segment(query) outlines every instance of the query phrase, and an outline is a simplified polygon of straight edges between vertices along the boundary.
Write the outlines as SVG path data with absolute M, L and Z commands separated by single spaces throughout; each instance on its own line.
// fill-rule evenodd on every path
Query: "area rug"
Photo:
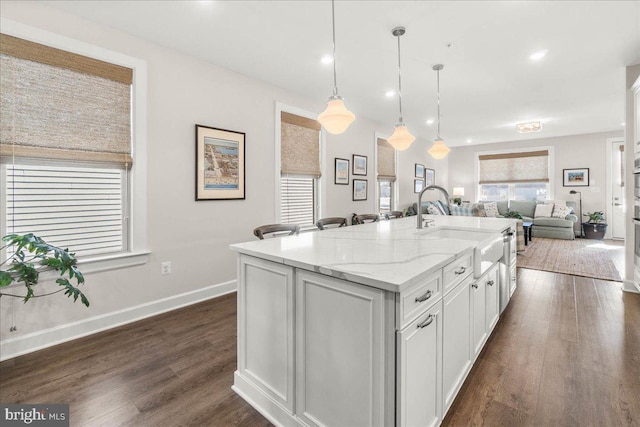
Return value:
M 621 277 L 612 260 L 608 250 L 602 247 L 598 247 L 600 242 L 596 240 L 584 239 L 566 240 L 543 238 L 534 238 L 525 248 L 524 252 L 519 252 L 517 256 L 517 267 L 574 275 L 612 281 L 621 281 Z

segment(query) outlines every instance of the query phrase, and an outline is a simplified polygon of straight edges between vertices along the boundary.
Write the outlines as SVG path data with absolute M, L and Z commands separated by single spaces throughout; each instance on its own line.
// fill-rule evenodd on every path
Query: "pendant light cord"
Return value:
M 398 66 L 399 86 L 398 84 L 399 89 L 398 93 L 399 99 L 399 112 L 400 114 L 399 119 L 399 123 L 402 124 L 403 123 L 402 102 L 401 76 L 401 64 L 400 57 L 401 59 L 400 50 L 400 35 L 397 36 L 398 46 Z
M 437 110 L 438 118 L 437 135 L 437 139 L 439 140 L 441 139 L 440 134 L 440 97 L 439 78 L 439 74 L 440 70 L 437 70 Z
M 335 19 L 334 0 L 332 0 L 332 25 L 333 55 L 333 70 L 334 86 L 333 95 L 334 97 L 338 96 L 337 81 L 336 67 L 335 48 L 336 43 L 335 42 L 336 37 L 335 36 Z

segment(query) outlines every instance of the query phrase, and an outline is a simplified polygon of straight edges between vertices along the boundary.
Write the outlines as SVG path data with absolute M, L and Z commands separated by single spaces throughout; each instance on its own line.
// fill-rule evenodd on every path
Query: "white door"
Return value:
M 612 174 L 611 185 L 611 212 L 612 214 L 610 219 L 611 235 L 612 239 L 625 239 L 625 212 L 624 208 L 625 204 L 624 193 L 624 162 L 625 155 L 624 148 L 624 141 L 614 141 L 612 144 L 611 167 Z

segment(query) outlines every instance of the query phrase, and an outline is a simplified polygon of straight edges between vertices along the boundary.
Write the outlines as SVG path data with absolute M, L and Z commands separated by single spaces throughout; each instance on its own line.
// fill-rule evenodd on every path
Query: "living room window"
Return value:
M 1 233 L 34 233 L 48 242 L 76 253 L 80 262 L 85 258 L 129 251 L 129 207 L 128 186 L 130 170 L 133 164 L 132 149 L 132 97 L 133 69 L 36 43 L 2 33 L 0 57 L 2 72 L 1 88 L 0 165 L 2 180 L 2 210 Z
M 319 205 L 318 188 L 321 175 L 320 162 L 320 125 L 316 120 L 287 112 L 281 110 L 280 117 L 280 155 L 281 159 L 280 170 L 280 215 L 279 222 L 297 224 L 304 228 L 313 226 L 318 218 Z
M 396 175 L 396 156 L 395 151 L 388 141 L 378 137 L 376 141 L 377 150 L 376 155 L 377 179 L 378 187 L 377 196 L 378 210 L 380 214 L 388 213 L 395 209 L 394 194 Z
M 478 199 L 484 201 L 523 200 L 546 200 L 550 194 L 549 181 L 550 159 L 549 150 L 529 151 L 480 155 L 478 159 L 479 183 Z
M 74 251 L 85 272 L 100 271 L 141 264 L 147 262 L 146 235 L 146 62 L 66 37 L 54 35 L 17 23 L 6 23 L 0 38 L 0 61 L 2 70 L 0 116 L 0 235 L 15 233 L 34 233 L 50 243 Z M 0 256 L 5 260 L 12 249 L 6 248 Z M 34 42 L 46 40 L 47 45 Z M 134 160 L 134 145 L 138 158 Z

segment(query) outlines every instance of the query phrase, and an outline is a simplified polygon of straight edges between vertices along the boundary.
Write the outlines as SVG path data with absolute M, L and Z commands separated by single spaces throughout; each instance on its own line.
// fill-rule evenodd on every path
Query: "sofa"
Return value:
M 551 238 L 570 240 L 574 240 L 576 232 L 574 229 L 576 223 L 578 223 L 578 218 L 574 213 L 576 210 L 575 202 L 570 201 L 566 201 L 566 206 L 572 209 L 572 212 L 563 218 L 549 217 L 535 217 L 536 206 L 543 202 L 533 201 L 511 200 L 497 202 L 498 217 L 502 217 L 509 211 L 515 211 L 519 213 L 525 222 L 532 222 L 533 226 L 531 230 L 532 237 Z M 460 206 L 451 205 L 447 206 L 440 201 L 432 202 L 424 201 L 422 207 L 422 213 L 427 214 L 435 214 L 433 206 L 429 212 L 429 206 L 437 205 L 437 209 L 447 215 L 472 216 L 486 216 L 484 202 L 476 203 L 467 203 Z M 417 212 L 417 205 L 415 202 L 412 207 Z
M 532 237 L 551 238 L 570 240 L 574 239 L 576 233 L 573 226 L 578 222 L 578 218 L 574 213 L 576 210 L 575 202 L 570 201 L 566 201 L 566 206 L 572 209 L 572 213 L 568 214 L 564 218 L 548 217 L 535 217 L 536 206 L 543 202 L 533 201 L 511 200 L 497 202 L 499 217 L 503 216 L 508 211 L 516 211 L 521 215 L 524 221 L 533 223 L 532 232 Z M 481 207 L 484 209 L 484 204 L 480 202 Z

